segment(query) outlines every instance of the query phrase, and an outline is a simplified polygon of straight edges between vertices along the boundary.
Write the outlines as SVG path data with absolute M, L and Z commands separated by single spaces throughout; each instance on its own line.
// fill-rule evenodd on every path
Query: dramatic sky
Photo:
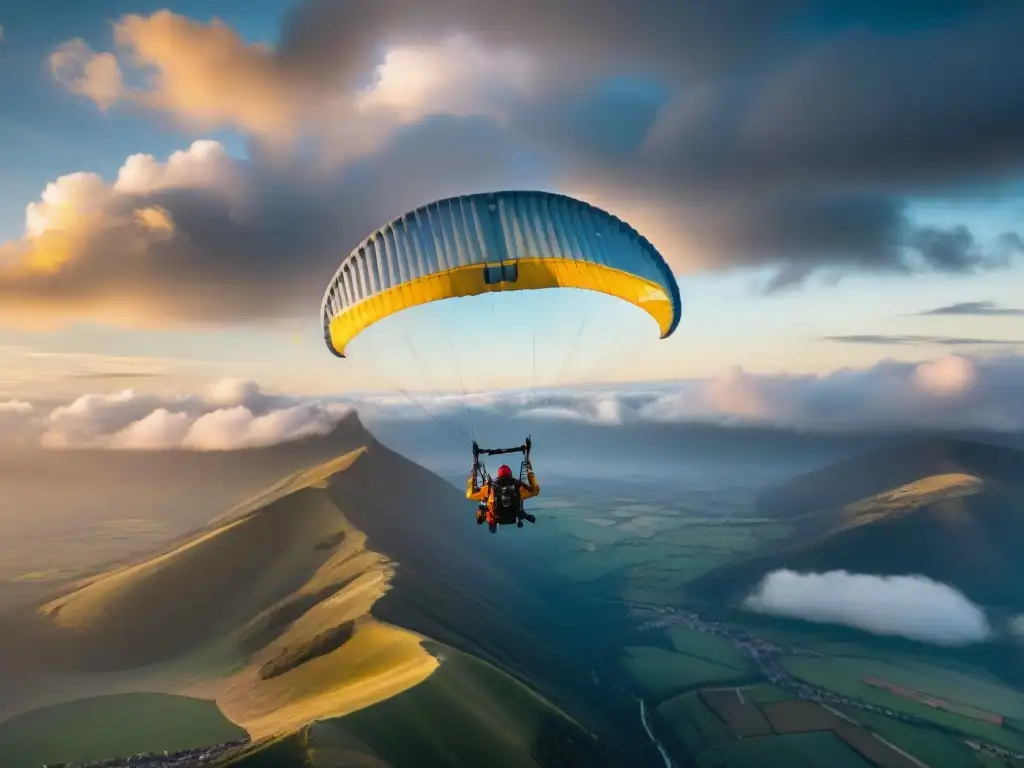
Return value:
M 754 415 L 782 400 L 791 414 L 834 414 L 839 391 L 878 400 L 899 380 L 900 394 L 873 414 L 905 413 L 904 403 L 950 418 L 951 405 L 920 405 L 914 397 L 966 392 L 978 380 L 1005 400 L 971 399 L 997 421 L 1021 378 L 1024 326 L 1024 69 L 1017 65 L 1024 7 L 1018 0 L 830 0 L 630 0 L 388 0 L 181 2 L 168 8 L 142 0 L 35 0 L 0 8 L 0 400 L 12 414 L 26 401 L 124 390 L 194 392 L 224 377 L 258 380 L 266 392 L 335 395 L 370 389 L 457 390 L 603 380 L 703 381 L 702 397 L 657 407 Z M 318 314 L 322 293 L 339 260 L 371 230 L 412 207 L 446 195 L 504 188 L 544 188 L 580 197 L 627 219 L 662 251 L 680 281 L 685 313 L 675 337 L 661 342 L 647 315 L 607 297 L 563 291 L 462 300 L 408 311 L 365 332 L 340 362 L 324 349 Z M 493 365 L 494 341 L 505 339 L 517 353 L 514 364 Z

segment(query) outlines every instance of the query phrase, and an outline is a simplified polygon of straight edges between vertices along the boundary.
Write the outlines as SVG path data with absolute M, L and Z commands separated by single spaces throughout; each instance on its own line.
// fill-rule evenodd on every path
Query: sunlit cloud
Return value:
M 964 274 L 1004 268 L 1024 254 L 1024 241 L 1012 231 L 985 240 L 956 221 L 940 227 L 914 221 L 905 199 L 926 184 L 982 182 L 1024 162 L 1017 71 L 994 63 L 1017 49 L 1012 30 L 1021 10 L 1011 8 L 893 35 L 877 33 L 874 14 L 864 10 L 865 35 L 850 36 L 846 28 L 822 29 L 822 38 L 803 41 L 790 35 L 793 8 L 787 0 L 728 7 L 687 0 L 650 0 L 643 13 L 613 0 L 521 1 L 513 9 L 463 1 L 359 0 L 340 4 L 308 0 L 287 13 L 276 42 L 248 41 L 223 20 L 199 21 L 166 10 L 116 19 L 113 51 L 96 52 L 76 38 L 53 50 L 50 69 L 61 84 L 109 111 L 122 102 L 167 116 L 190 132 L 233 129 L 252 139 L 246 161 L 232 160 L 207 141 L 185 149 L 187 173 L 153 157 L 130 157 L 113 185 L 87 172 L 61 177 L 34 207 L 23 239 L 1 246 L 0 303 L 25 316 L 30 306 L 122 323 L 247 320 L 299 313 L 300 298 L 322 290 L 323 276 L 370 230 L 411 208 L 449 194 L 513 187 L 556 189 L 606 207 L 643 231 L 681 274 L 752 266 L 767 275 L 766 291 L 791 289 L 818 275 L 834 279 L 851 271 L 904 276 L 926 271 Z M 819 104 L 818 121 L 806 121 L 806 103 Z M 933 75 L 949 65 L 958 73 L 954 80 Z M 245 268 L 247 281 L 229 280 Z
M 94 52 L 86 42 L 80 39 L 75 39 L 62 44 L 50 54 L 49 65 L 54 78 L 70 91 L 90 98 L 102 110 L 108 110 L 123 97 L 125 91 L 121 69 L 114 54 Z
M 756 374 L 733 368 L 709 379 L 587 388 L 546 388 L 464 393 L 343 393 L 315 396 L 273 393 L 253 380 L 230 378 L 216 380 L 197 395 L 168 390 L 142 391 L 131 389 L 78 395 L 57 404 L 20 397 L 0 404 L 0 413 L 19 424 L 20 435 L 30 426 L 38 442 L 48 447 L 229 449 L 272 444 L 330 432 L 339 419 L 354 411 L 368 424 L 402 421 L 469 421 L 476 417 L 527 424 L 569 422 L 610 429 L 625 425 L 706 424 L 759 426 L 842 433 L 897 430 L 961 430 L 1024 432 L 1024 404 L 1018 395 L 1024 386 L 1024 356 L 980 358 L 953 356 L 915 364 L 886 361 L 865 369 L 804 376 Z
M 112 182 L 86 171 L 68 174 L 47 185 L 39 200 L 27 205 L 24 236 L 0 245 L 0 321 L 52 324 L 79 318 L 132 327 L 194 326 L 198 323 L 238 324 L 308 316 L 337 262 L 384 216 L 389 218 L 445 192 L 462 192 L 468 179 L 497 185 L 513 165 L 473 123 L 417 129 L 416 139 L 435 144 L 427 154 L 414 145 L 400 146 L 360 167 L 325 175 L 309 164 L 265 164 L 230 156 L 219 142 L 200 140 L 162 160 L 142 153 L 128 157 Z M 467 161 L 461 172 L 454 166 Z
M 756 374 L 734 366 L 716 377 L 620 387 L 545 389 L 496 392 L 470 400 L 456 394 L 370 395 L 350 400 L 370 419 L 412 419 L 441 418 L 464 407 L 471 411 L 523 420 L 555 420 L 609 426 L 636 423 L 672 423 L 705 422 L 738 425 L 760 425 L 813 430 L 850 431 L 901 429 L 966 430 L 1009 432 L 1024 431 L 1024 403 L 1018 393 L 1024 390 L 1024 355 L 991 356 L 950 355 L 918 363 L 887 361 L 862 369 L 842 369 L 821 375 Z
M 346 405 L 271 395 L 252 382 L 222 379 L 205 394 L 185 396 L 168 393 L 138 393 L 130 389 L 108 394 L 84 395 L 67 404 L 54 408 L 38 421 L 40 445 L 50 449 L 90 448 L 124 450 L 171 450 L 222 451 L 264 447 L 330 433 L 351 410 Z

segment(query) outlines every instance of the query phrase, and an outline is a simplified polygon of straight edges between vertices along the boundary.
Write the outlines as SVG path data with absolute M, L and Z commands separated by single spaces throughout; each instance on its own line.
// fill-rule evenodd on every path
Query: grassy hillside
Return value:
M 576 712 L 588 709 L 586 698 L 573 692 L 590 689 L 590 667 L 586 652 L 595 641 L 585 615 L 589 607 L 578 602 L 560 582 L 543 582 L 527 537 L 516 537 L 516 528 L 491 536 L 472 522 L 473 508 L 467 504 L 462 493 L 436 475 L 378 444 L 359 460 L 358 473 L 341 473 L 330 478 L 329 495 L 358 529 L 366 533 L 370 546 L 400 563 L 389 590 L 375 606 L 373 615 L 487 660 Z
M 111 564 L 129 557 L 148 557 L 153 549 L 190 538 L 195 530 L 294 473 L 357 449 L 371 439 L 354 415 L 342 420 L 331 434 L 268 448 L 220 452 L 73 450 L 0 450 L 0 488 L 5 499 L 13 501 L 0 516 L 0 611 L 43 597 L 55 586 L 89 574 L 105 572 Z
M 396 567 L 388 558 L 366 547 L 366 537 L 345 518 L 325 490 L 330 476 L 353 470 L 368 449 L 361 448 L 309 471 L 296 474 L 250 501 L 237 516 L 164 553 L 84 581 L 68 593 L 43 605 L 20 626 L 24 642 L 17 651 L 39 667 L 38 703 L 55 703 L 66 696 L 130 689 L 186 693 L 215 700 L 227 716 L 256 737 L 293 728 L 320 717 L 341 714 L 383 699 L 427 678 L 438 662 L 420 646 L 420 636 L 378 621 L 369 613 L 375 601 L 388 590 Z
M 613 766 L 605 749 L 576 723 L 533 692 L 493 666 L 441 644 L 427 642 L 428 649 L 443 660 L 438 670 L 421 684 L 387 700 L 344 717 L 321 721 L 280 738 L 253 745 L 225 758 L 217 765 L 241 768 L 355 765 L 424 765 L 439 766 L 488 765 L 497 768 L 519 768 L 573 765 Z M 353 762 L 356 755 L 365 762 Z
M 817 511 L 817 515 L 797 526 L 798 533 L 787 544 L 723 566 L 695 580 L 690 586 L 696 593 L 721 596 L 746 592 L 766 573 L 779 568 L 818 572 L 839 569 L 868 574 L 919 574 L 957 587 L 978 603 L 1024 608 L 1024 597 L 1017 586 L 1024 574 L 1024 454 L 1010 449 L 969 443 L 941 443 L 906 446 L 900 453 L 884 452 L 832 467 L 795 481 L 768 500 L 777 514 L 782 497 L 788 498 L 793 515 Z
M 11 673 L 0 695 L 0 721 L 77 699 L 143 691 L 183 695 L 214 702 L 226 718 L 272 749 L 290 750 L 313 735 L 324 749 L 335 750 L 338 733 L 366 755 L 379 751 L 398 766 L 407 758 L 392 742 L 433 749 L 439 763 L 463 764 L 497 745 L 509 755 L 504 765 L 519 765 L 538 748 L 573 753 L 594 748 L 582 729 L 530 688 L 574 700 L 570 687 L 589 673 L 585 658 L 564 641 L 574 629 L 551 593 L 539 594 L 525 585 L 521 574 L 479 546 L 482 538 L 460 493 L 447 483 L 367 438 L 362 446 L 310 470 L 296 472 L 234 508 L 231 515 L 162 552 L 84 579 L 32 611 L 8 616 L 0 630 L 0 655 Z M 427 635 L 443 642 L 435 655 L 422 646 Z M 54 734 L 57 755 L 70 749 Z M 428 686 L 440 666 L 444 675 Z M 470 659 L 465 651 L 492 663 Z
M 757 502 L 759 514 L 775 517 L 797 517 L 839 508 L 929 477 L 956 474 L 972 476 L 996 485 L 1024 487 L 1024 452 L 1006 447 L 977 442 L 946 439 L 910 441 L 886 450 L 871 452 L 857 458 L 839 462 L 796 478 L 762 495 Z

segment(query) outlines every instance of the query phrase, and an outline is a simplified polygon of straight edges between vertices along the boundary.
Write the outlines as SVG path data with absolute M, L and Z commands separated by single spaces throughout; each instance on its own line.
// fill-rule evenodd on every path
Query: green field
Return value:
M 698 693 L 694 692 L 675 697 L 658 706 L 657 711 L 668 723 L 674 735 L 686 748 L 689 753 L 697 754 L 716 745 L 727 743 L 734 740 L 734 736 L 726 724 L 702 702 Z
M 690 554 L 680 547 L 677 553 L 653 562 L 647 563 L 634 569 L 633 574 L 650 574 L 654 576 L 665 575 L 677 578 L 681 576 L 686 577 L 709 570 L 721 562 L 722 558 L 718 556 L 699 552 Z
M 874 659 L 843 657 L 833 657 L 833 660 L 818 660 L 819 664 L 827 664 L 833 661 L 841 665 L 846 675 L 859 679 L 870 677 L 881 678 L 901 686 L 985 711 L 996 713 L 1007 717 L 1024 718 L 1024 694 L 1013 689 L 952 670 L 919 662 L 910 667 Z
M 656 561 L 645 562 L 630 569 L 626 575 L 630 585 L 639 588 L 661 588 L 673 590 L 677 593 L 677 598 L 681 597 L 686 584 L 701 575 L 711 570 L 722 562 L 722 557 L 699 551 L 687 555 L 685 550 L 680 549 L 672 554 Z
M 583 541 L 606 545 L 611 545 L 630 538 L 628 534 L 619 531 L 617 526 L 611 525 L 596 524 L 587 520 L 577 517 L 564 517 L 557 520 L 555 525 L 559 531 L 569 536 Z
M 578 498 L 572 509 L 561 509 L 556 499 L 547 501 L 556 531 L 564 535 L 565 555 L 555 567 L 558 572 L 577 582 L 594 581 L 625 570 L 631 596 L 658 601 L 668 594 L 668 603 L 677 603 L 686 583 L 722 563 L 724 559 L 736 554 L 753 551 L 769 540 L 789 535 L 790 527 L 773 520 L 724 518 L 693 510 L 680 511 L 650 503 L 638 504 L 620 501 L 611 505 L 604 499 L 599 498 L 588 504 L 580 504 Z
M 795 700 L 796 696 L 782 689 L 767 683 L 740 688 L 743 698 L 748 702 L 758 705 L 775 703 Z
M 931 768 L 961 768 L 978 764 L 973 751 L 962 742 L 938 732 L 929 730 L 898 721 L 881 714 L 854 708 L 844 707 L 840 710 L 893 744 L 927 764 Z
M 673 691 L 742 679 L 749 676 L 748 671 L 709 662 L 703 659 L 655 647 L 636 646 L 625 648 L 623 665 L 641 688 L 650 695 L 663 696 Z
M 640 515 L 620 521 L 617 527 L 619 531 L 628 535 L 646 539 L 670 530 L 674 530 L 685 524 L 685 520 L 676 517 L 666 516 Z
M 702 524 L 692 524 L 662 535 L 667 542 L 680 546 L 725 554 L 752 550 L 762 546 L 765 538 L 759 532 L 757 536 L 752 529 L 745 525 L 717 524 L 712 525 Z
M 0 723 L 0 750 L 4 768 L 35 768 L 47 762 L 99 760 L 143 752 L 162 752 L 226 742 L 247 737 L 246 733 L 225 718 L 213 702 L 172 695 L 140 693 L 90 698 L 34 711 Z
M 724 666 L 740 671 L 752 672 L 753 668 L 750 662 L 740 651 L 731 640 L 721 636 L 685 628 L 675 628 L 668 633 L 673 646 L 681 653 L 707 660 L 715 664 Z
M 737 740 L 714 747 L 700 754 L 696 764 L 701 768 L 745 768 L 756 765 L 760 768 L 875 768 L 831 730 L 808 733 L 760 737 Z
M 868 675 L 884 677 L 892 682 L 921 690 L 927 685 L 931 694 L 940 696 L 958 692 L 960 702 L 978 706 L 978 693 L 993 688 L 990 684 L 978 681 L 975 688 L 938 676 L 930 677 L 921 670 L 908 670 L 889 664 L 864 659 L 842 658 L 821 659 L 802 657 L 787 657 L 782 663 L 790 674 L 808 683 L 854 699 L 870 703 L 975 736 L 1018 752 L 1024 752 L 1024 736 L 995 724 L 963 716 L 939 709 L 861 682 L 861 678 Z
M 599 544 L 594 551 L 582 552 L 569 556 L 556 566 L 556 570 L 575 581 L 593 581 L 628 567 L 647 563 L 677 554 L 677 549 L 667 546 L 662 546 L 653 543 L 643 544 L 632 543 L 612 546 Z M 603 531 L 615 530 L 591 526 Z

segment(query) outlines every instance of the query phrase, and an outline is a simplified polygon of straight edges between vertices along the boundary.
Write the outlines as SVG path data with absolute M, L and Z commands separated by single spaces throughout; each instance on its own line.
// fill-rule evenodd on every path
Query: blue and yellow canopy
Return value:
M 415 306 L 444 299 L 494 292 L 556 288 L 586 289 L 617 297 L 649 313 L 657 322 L 663 339 L 674 333 L 680 319 L 681 302 L 678 284 L 664 259 L 646 239 L 627 224 L 607 212 L 568 196 L 536 191 L 505 191 L 453 197 L 431 203 L 401 216 L 373 233 L 345 258 L 331 282 L 323 300 L 322 313 L 325 342 L 332 353 L 343 358 L 349 341 L 369 326 L 390 315 Z

